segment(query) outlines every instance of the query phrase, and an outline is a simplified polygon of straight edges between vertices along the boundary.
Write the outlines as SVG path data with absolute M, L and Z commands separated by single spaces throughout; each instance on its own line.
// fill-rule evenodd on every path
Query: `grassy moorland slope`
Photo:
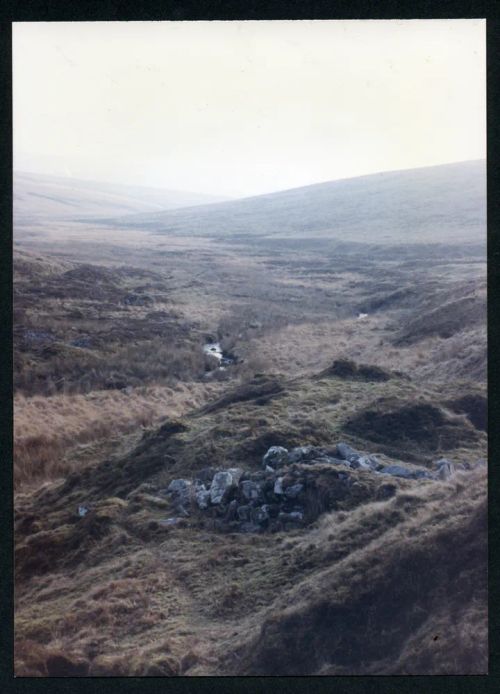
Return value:
M 270 235 L 276 237 L 304 236 L 311 237 L 326 237 L 340 241 L 384 244 L 397 243 L 475 243 L 483 246 L 486 215 L 485 192 L 485 161 L 471 161 L 412 170 L 390 172 L 330 182 L 193 209 L 130 216 L 115 221 L 120 226 L 131 226 L 174 234 L 184 233 L 222 237 L 257 237 Z
M 14 172 L 14 218 L 19 223 L 29 223 L 33 218 L 49 220 L 60 219 L 83 219 L 100 215 L 112 217 L 118 215 L 171 209 L 215 202 L 221 199 L 214 196 L 185 192 L 89 181 L 38 174 L 19 172 Z
M 220 510 L 190 510 L 190 516 L 171 526 L 164 520 L 176 514 L 163 492 L 174 477 L 191 478 L 209 466 L 223 469 L 238 466 L 249 472 L 261 470 L 261 456 L 270 444 L 331 446 L 342 439 L 364 451 L 375 451 L 383 463 L 408 462 L 409 450 L 422 469 L 444 454 L 456 462 L 473 461 L 485 454 L 486 437 L 469 422 L 447 410 L 441 389 L 425 388 L 388 373 L 388 381 L 372 381 L 369 370 L 361 380 L 348 380 L 338 375 L 293 380 L 263 377 L 230 392 L 217 404 L 144 433 L 140 440 L 129 438 L 130 451 L 68 475 L 61 483 L 18 496 L 16 522 L 17 618 L 16 622 L 18 675 L 92 674 L 97 675 L 245 674 L 478 673 L 486 670 L 486 487 L 483 469 L 458 473 L 449 481 L 405 480 L 363 470 L 351 470 L 349 493 L 340 493 L 331 464 L 306 466 L 306 480 L 313 476 L 307 502 L 313 523 L 294 530 L 245 534 L 219 529 Z M 398 438 L 390 431 L 377 443 L 351 434 L 349 423 L 363 411 L 383 407 L 387 396 L 392 400 L 388 409 L 399 421 Z M 432 409 L 427 439 L 416 425 L 418 403 Z M 90 510 L 84 518 L 78 516 L 79 505 Z M 401 415 L 407 408 L 414 409 L 408 418 Z

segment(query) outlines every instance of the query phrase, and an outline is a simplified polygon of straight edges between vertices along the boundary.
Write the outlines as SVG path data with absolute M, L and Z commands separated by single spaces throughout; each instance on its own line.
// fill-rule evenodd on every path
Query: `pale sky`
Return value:
M 470 20 L 126 22 L 13 23 L 14 170 L 224 195 L 251 195 L 364 174 L 486 157 L 486 95 L 485 20 Z

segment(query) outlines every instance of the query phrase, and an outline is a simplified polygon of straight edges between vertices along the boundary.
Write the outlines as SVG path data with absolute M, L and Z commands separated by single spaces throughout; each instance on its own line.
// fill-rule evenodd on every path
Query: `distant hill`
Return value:
M 95 217 L 109 217 L 137 213 L 146 213 L 222 201 L 224 198 L 182 191 L 165 190 L 153 188 L 106 183 L 20 172 L 14 172 L 14 220 L 28 223 L 32 220 L 49 219 L 85 219 Z
M 481 160 L 383 173 L 317 184 L 275 193 L 193 208 L 123 217 L 113 220 L 113 225 L 130 226 L 158 232 L 240 238 L 260 236 L 289 237 L 328 237 L 344 241 L 378 243 L 484 243 L 486 236 L 486 162 Z

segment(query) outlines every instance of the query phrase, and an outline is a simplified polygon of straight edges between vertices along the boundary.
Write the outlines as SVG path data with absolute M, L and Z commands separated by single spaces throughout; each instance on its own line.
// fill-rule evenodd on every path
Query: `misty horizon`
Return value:
M 45 177 L 69 182 L 73 181 L 87 184 L 117 186 L 155 190 L 159 192 L 184 193 L 212 196 L 220 201 L 230 201 L 276 194 L 303 188 L 318 186 L 325 184 L 351 180 L 353 179 L 423 169 L 451 166 L 455 164 L 465 164 L 477 162 L 486 162 L 486 157 L 482 158 L 444 162 L 428 166 L 384 170 L 326 180 L 312 181 L 299 186 L 275 189 L 256 194 L 248 195 L 234 193 L 225 195 L 221 194 L 217 195 L 206 190 L 194 190 L 163 188 L 156 186 L 146 186 L 131 180 L 123 181 L 86 178 L 69 175 L 56 175 L 34 171 L 14 169 L 13 175 L 22 176 Z
M 247 197 L 386 171 L 402 170 L 484 158 L 486 138 L 485 117 L 485 20 L 466 20 L 171 22 L 127 22 L 13 23 L 14 169 L 41 174 L 231 197 Z

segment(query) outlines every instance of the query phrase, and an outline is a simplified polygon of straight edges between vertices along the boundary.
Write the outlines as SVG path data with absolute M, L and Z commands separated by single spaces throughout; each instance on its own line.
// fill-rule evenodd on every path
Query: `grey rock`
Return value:
M 375 455 L 370 455 L 366 457 L 365 458 L 365 459 L 368 463 L 370 467 L 373 471 L 379 471 L 383 469 L 384 465 L 379 461 Z
M 450 478 L 454 474 L 455 470 L 454 464 L 447 460 L 443 459 L 438 467 L 437 472 L 437 477 L 441 480 L 445 480 Z
M 434 462 L 433 465 L 437 470 L 441 467 L 447 465 L 453 465 L 453 463 L 447 459 L 446 458 L 442 458 Z
M 288 452 L 286 448 L 279 446 L 272 446 L 263 457 L 263 467 L 269 466 L 274 469 L 281 467 L 288 464 Z
M 167 489 L 167 493 L 171 495 L 173 499 L 181 504 L 189 504 L 190 498 L 190 493 L 192 484 L 190 480 L 184 479 L 176 479 L 171 481 Z
M 277 517 L 280 511 L 280 505 L 277 503 L 273 503 L 266 505 L 266 509 L 268 513 L 270 518 L 272 519 Z
M 88 512 L 89 509 L 84 506 L 79 506 L 78 509 L 78 514 L 80 517 L 84 517 Z
M 275 482 L 274 487 L 274 494 L 278 495 L 282 495 L 284 494 L 283 485 L 283 477 L 278 477 Z
M 268 465 L 266 465 L 265 471 L 268 472 L 275 472 L 273 468 Z
M 227 509 L 227 511 L 225 515 L 225 520 L 228 522 L 235 520 L 237 517 L 237 513 L 238 503 L 236 500 L 232 500 L 234 501 L 231 501 Z
M 220 504 L 228 495 L 233 485 L 233 479 L 232 474 L 228 471 L 220 471 L 215 474 L 210 489 L 210 495 L 211 503 L 215 505 Z
M 435 476 L 430 472 L 426 470 L 416 470 L 414 473 L 414 478 L 417 479 L 435 479 Z
M 341 459 L 346 460 L 351 463 L 351 462 L 356 461 L 362 456 L 358 453 L 351 447 L 347 444 L 342 442 L 338 443 L 336 448 L 337 454 Z
M 216 468 L 210 467 L 206 467 L 199 471 L 196 476 L 196 479 L 208 486 L 210 486 L 214 476 L 218 471 Z
M 210 491 L 206 489 L 205 484 L 199 483 L 195 488 L 195 497 L 198 507 L 202 510 L 207 509 L 210 501 L 211 496 L 210 495 Z
M 327 455 L 322 456 L 314 459 L 310 463 L 319 464 L 342 465 L 351 467 L 346 460 Z
M 304 488 L 303 484 L 298 483 L 286 488 L 284 493 L 286 497 L 290 499 L 294 499 L 298 497 L 300 495 Z
M 230 468 L 226 471 L 231 473 L 233 481 L 233 483 L 236 487 L 238 485 L 243 474 L 243 470 L 239 468 Z
M 263 481 L 267 478 L 269 473 L 268 472 L 267 474 L 265 470 L 257 470 L 247 477 L 243 478 L 246 479 L 251 479 L 255 481 Z
M 398 465 L 390 465 L 385 467 L 381 470 L 381 474 L 387 474 L 392 476 L 399 477 L 407 479 L 412 479 L 414 476 L 414 472 L 402 466 Z
M 357 460 L 352 460 L 351 464 L 350 462 L 350 467 L 353 469 L 374 470 L 368 458 L 364 456 L 360 456 Z
M 261 497 L 262 491 L 262 486 L 260 483 L 250 480 L 246 480 L 240 483 L 240 487 L 243 497 L 248 501 L 257 500 Z
M 249 521 L 250 519 L 251 507 L 247 505 L 244 505 L 237 508 L 237 515 L 240 521 Z
M 286 521 L 295 522 L 299 522 L 303 520 L 303 513 L 300 511 L 293 511 L 288 513 L 286 512 L 280 512 L 278 517 L 280 521 L 288 522 Z
M 288 454 L 288 462 L 291 463 L 308 462 L 322 455 L 323 451 L 317 447 L 310 445 L 305 446 L 296 447 L 291 450 Z
M 251 514 L 251 519 L 255 524 L 262 525 L 266 523 L 269 519 L 268 507 L 264 506 L 259 507 L 252 509 Z

